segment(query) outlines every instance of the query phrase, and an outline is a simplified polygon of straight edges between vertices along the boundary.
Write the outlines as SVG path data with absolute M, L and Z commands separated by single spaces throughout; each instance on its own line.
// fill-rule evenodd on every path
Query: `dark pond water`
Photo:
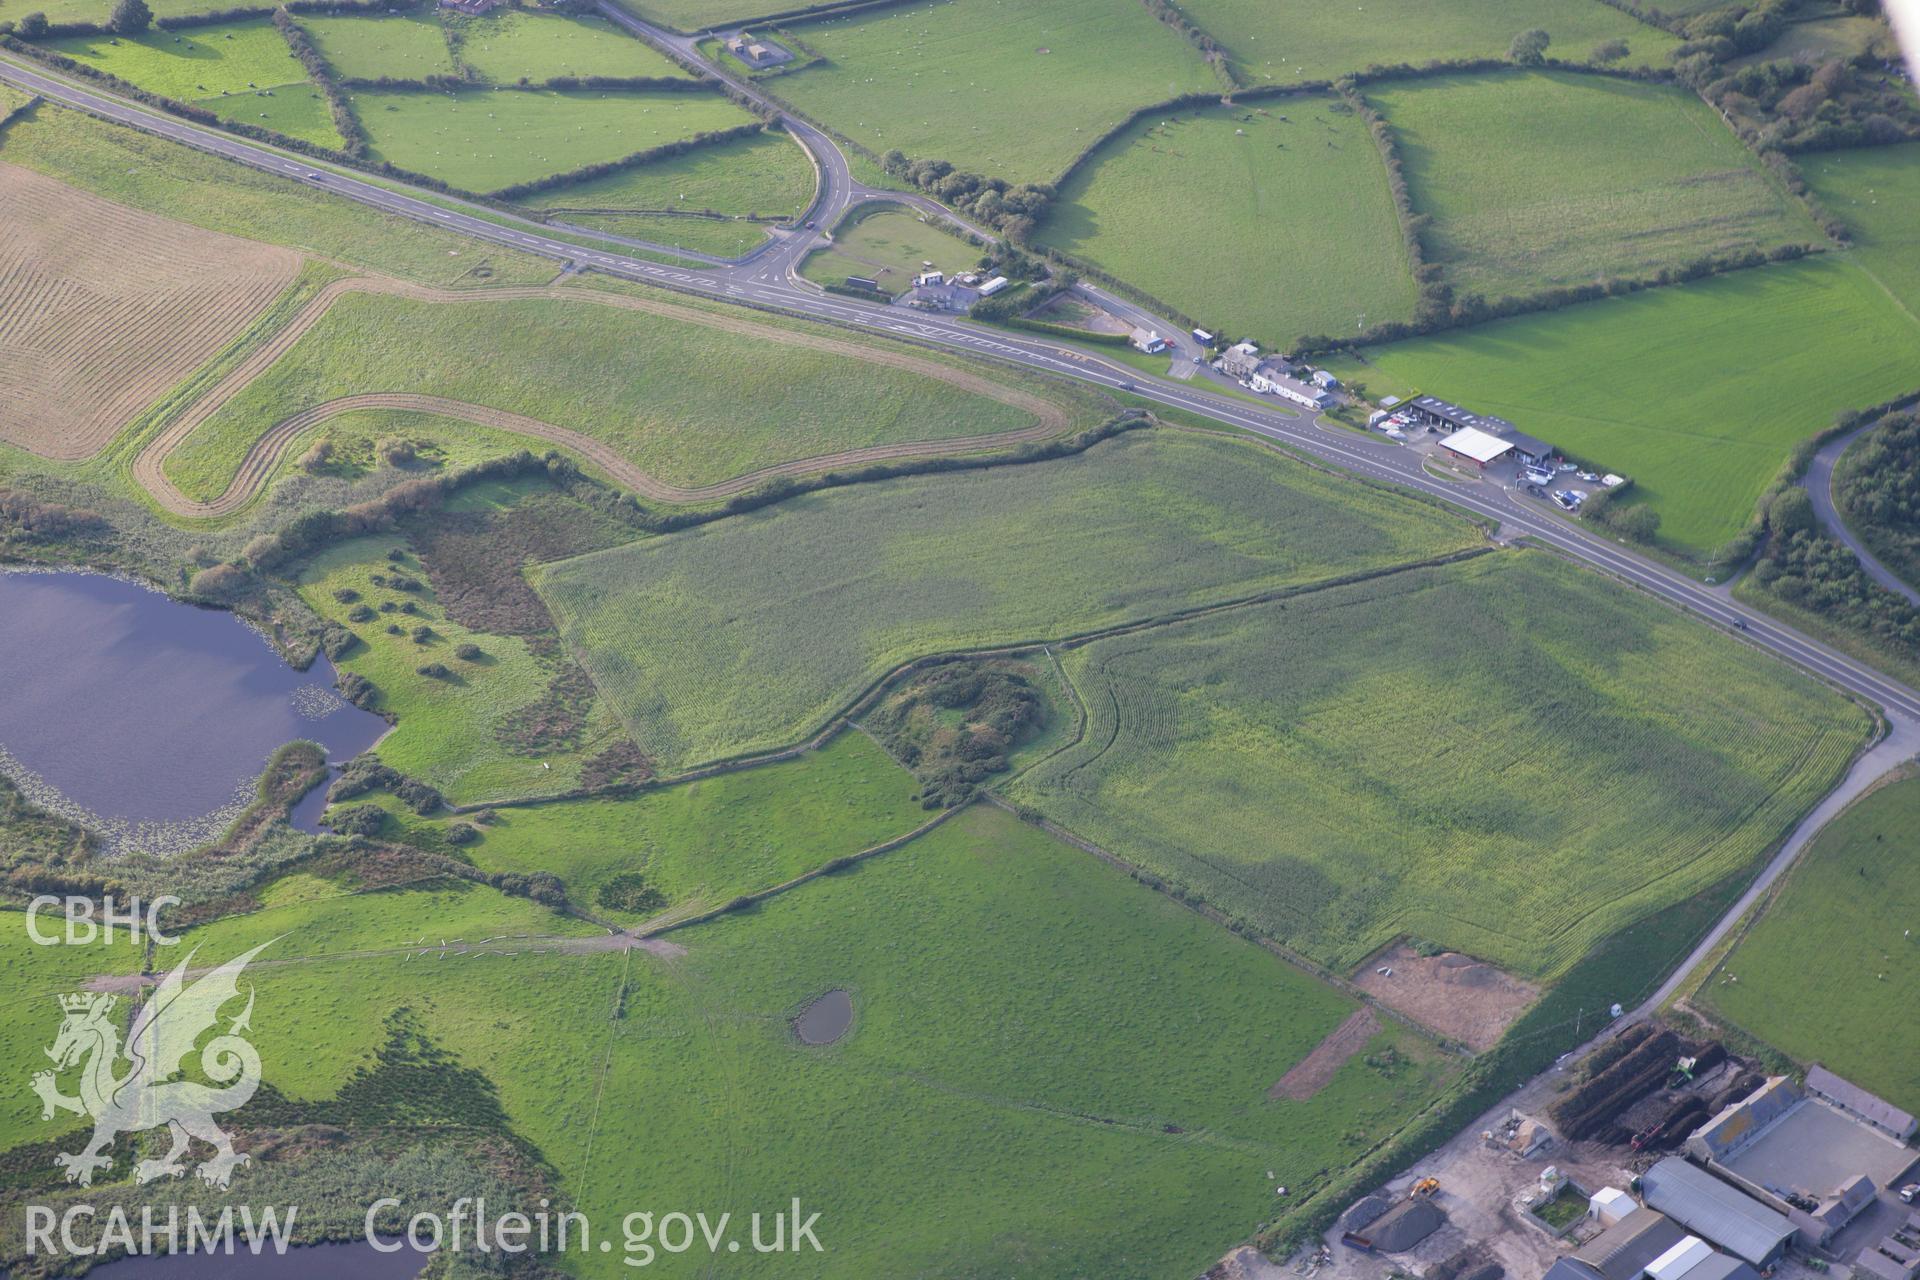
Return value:
M 384 721 L 343 701 L 332 688 L 335 673 L 323 658 L 304 674 L 286 666 L 261 636 L 227 613 L 189 607 L 131 582 L 94 574 L 0 572 L 0 767 L 42 805 L 100 830 L 114 849 L 172 853 L 216 837 L 248 801 L 267 756 L 297 737 L 320 742 L 337 762 L 371 746 L 385 729 Z
M 853 1016 L 853 1008 L 849 991 L 842 989 L 833 989 L 823 994 L 810 1004 L 794 1021 L 795 1033 L 803 1043 L 816 1046 L 834 1043 L 845 1035 L 850 1028 Z
M 426 1266 L 427 1256 L 406 1249 L 384 1254 L 363 1241 L 331 1243 L 289 1249 L 285 1254 L 264 1253 L 257 1257 L 246 1253 L 126 1258 L 89 1270 L 89 1280 L 411 1280 Z

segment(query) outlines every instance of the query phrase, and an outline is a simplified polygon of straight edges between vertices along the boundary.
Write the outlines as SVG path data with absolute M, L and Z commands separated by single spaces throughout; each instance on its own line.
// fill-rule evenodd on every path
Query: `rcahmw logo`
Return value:
M 64 1017 L 54 1042 L 45 1052 L 55 1067 L 35 1073 L 30 1084 L 43 1103 L 42 1120 L 51 1120 L 59 1110 L 93 1118 L 92 1137 L 80 1151 L 58 1153 L 54 1160 L 69 1182 L 90 1186 L 96 1173 L 114 1164 L 107 1152 L 119 1134 L 166 1126 L 172 1142 L 164 1157 L 137 1161 L 133 1170 L 137 1182 L 184 1175 L 193 1139 L 212 1146 L 213 1154 L 195 1169 L 208 1186 L 224 1189 L 248 1157 L 235 1151 L 229 1135 L 214 1122 L 214 1114 L 238 1109 L 252 1097 L 261 1080 L 261 1058 L 242 1033 L 249 1029 L 254 996 L 250 985 L 245 1007 L 221 1032 L 217 1025 L 222 1007 L 237 998 L 239 977 L 268 941 L 187 982 L 192 951 L 162 979 L 131 1021 L 124 1046 L 112 1014 L 117 997 L 100 992 L 80 992 L 57 997 Z M 212 1085 L 179 1078 L 197 1045 L 200 1072 Z M 61 1092 L 60 1076 L 77 1070 L 76 1095 Z M 201 1046 L 198 1042 L 209 1031 L 216 1033 Z
M 26 1207 L 25 1234 L 27 1255 L 88 1256 L 103 1254 L 161 1255 L 170 1253 L 235 1254 L 242 1249 L 257 1255 L 268 1249 L 282 1254 L 291 1246 L 297 1208 L 264 1208 L 257 1218 L 249 1205 L 237 1209 L 227 1205 L 210 1218 L 197 1207 L 170 1205 L 157 1212 L 152 1205 L 141 1206 L 137 1221 L 123 1206 L 112 1205 L 102 1214 L 89 1204 L 71 1205 L 58 1214 L 49 1206 L 31 1205 Z

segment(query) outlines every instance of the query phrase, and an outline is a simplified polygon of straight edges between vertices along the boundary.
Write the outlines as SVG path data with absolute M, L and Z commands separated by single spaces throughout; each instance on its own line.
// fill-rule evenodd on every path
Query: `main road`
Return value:
M 73 108 L 375 208 L 515 250 L 718 301 L 786 312 L 837 325 L 953 350 L 1118 391 L 1264 437 L 1327 465 L 1379 483 L 1415 491 L 1465 509 L 1499 527 L 1503 537 L 1524 537 L 1569 555 L 1727 629 L 1901 719 L 1920 723 L 1920 692 L 1611 540 L 1569 523 L 1502 488 L 1429 476 L 1418 453 L 1306 417 L 1289 415 L 1188 385 L 1145 376 L 1046 339 L 989 329 L 963 319 L 878 305 L 820 292 L 793 277 L 790 269 L 813 239 L 804 226 L 776 245 L 732 264 L 675 266 L 555 238 L 542 225 L 454 199 L 421 195 L 138 106 L 11 59 L 0 59 L 0 80 Z M 872 193 L 854 183 L 839 150 L 810 124 L 786 117 L 822 163 L 821 193 L 810 220 L 820 223 Z

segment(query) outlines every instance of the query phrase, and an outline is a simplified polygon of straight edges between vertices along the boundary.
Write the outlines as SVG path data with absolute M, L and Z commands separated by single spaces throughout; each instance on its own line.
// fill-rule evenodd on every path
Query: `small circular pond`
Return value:
M 853 1008 L 850 993 L 844 989 L 833 989 L 824 993 L 807 1006 L 793 1022 L 794 1032 L 803 1044 L 814 1046 L 821 1046 L 836 1042 L 849 1032 L 853 1018 Z

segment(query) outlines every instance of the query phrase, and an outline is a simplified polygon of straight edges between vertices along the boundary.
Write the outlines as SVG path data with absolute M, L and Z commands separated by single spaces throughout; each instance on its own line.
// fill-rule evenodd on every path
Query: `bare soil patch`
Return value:
M 47 458 L 77 460 L 98 452 L 122 426 L 244 330 L 293 281 L 302 261 L 297 253 L 182 224 L 106 201 L 24 168 L 0 165 L 0 346 L 0 439 Z
M 1347 1061 L 1364 1047 L 1381 1028 L 1377 1016 L 1371 1007 L 1363 1007 L 1357 1010 L 1332 1031 L 1303 1059 L 1286 1072 L 1268 1091 L 1268 1098 L 1303 1101 L 1311 1098 L 1327 1085 Z
M 1455 952 L 1423 957 L 1405 943 L 1394 943 L 1367 960 L 1351 980 L 1386 1005 L 1479 1052 L 1492 1047 L 1502 1034 L 1538 998 L 1539 990 L 1488 964 Z M 1383 968 L 1391 971 L 1391 977 L 1379 972 Z

